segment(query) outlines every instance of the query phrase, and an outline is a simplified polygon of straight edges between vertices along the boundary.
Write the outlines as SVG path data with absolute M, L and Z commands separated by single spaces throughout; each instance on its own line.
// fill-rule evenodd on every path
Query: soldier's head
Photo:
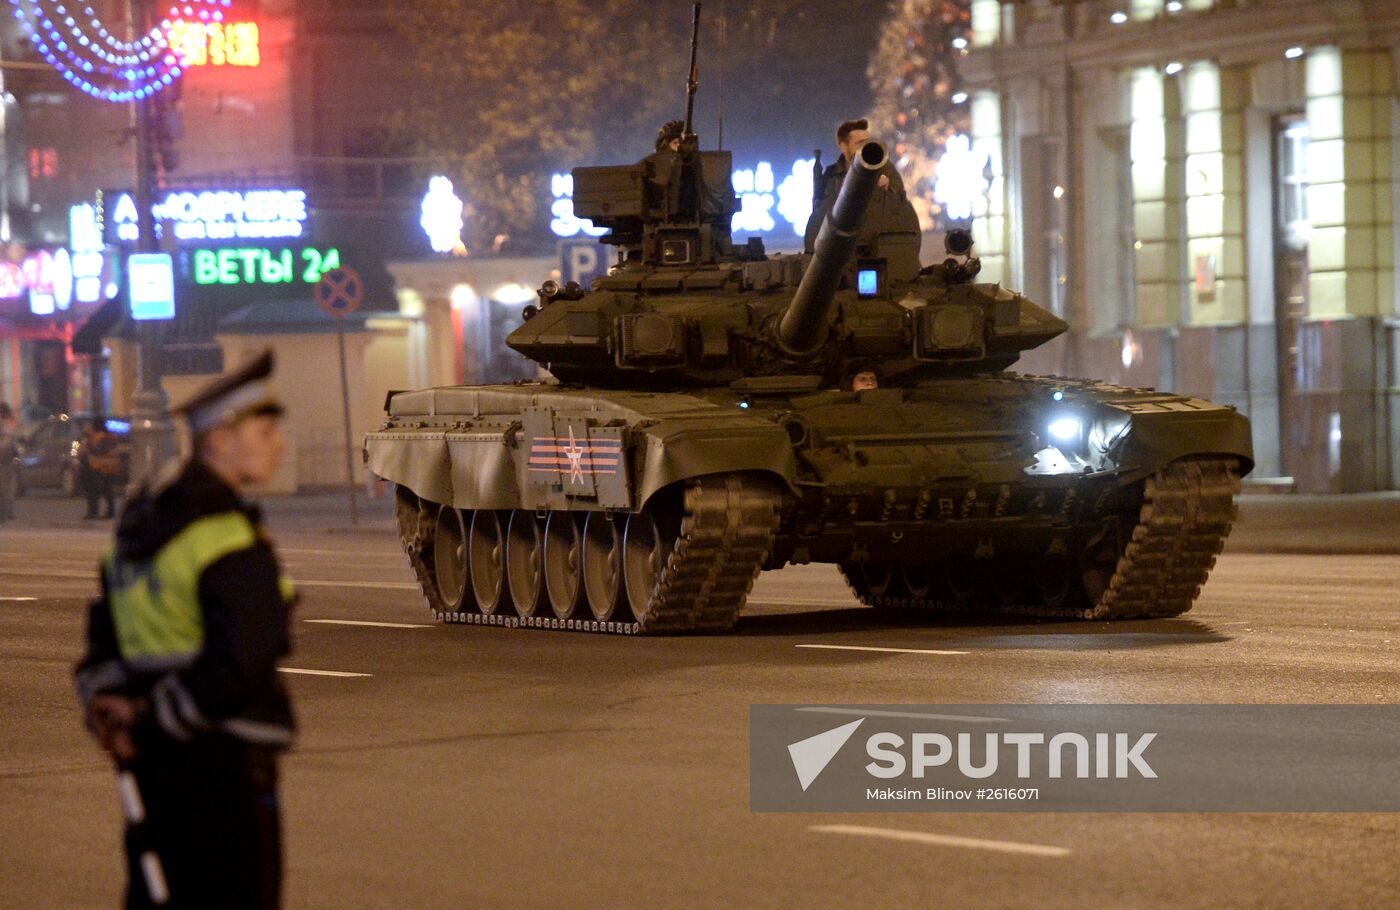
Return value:
M 843 155 L 849 165 L 853 160 L 855 155 L 864 144 L 870 140 L 867 118 L 844 121 L 837 129 L 836 134 L 837 141 Z
M 193 437 L 195 457 L 227 483 L 237 489 L 270 481 L 278 471 L 286 450 L 286 442 L 279 425 L 284 409 L 273 393 L 270 382 L 273 365 L 272 353 L 268 351 L 248 365 L 203 389 L 177 409 L 189 419 Z
M 684 134 L 685 126 L 684 122 L 679 120 L 672 120 L 663 125 L 659 131 L 655 143 L 656 152 L 665 151 L 678 152 Z

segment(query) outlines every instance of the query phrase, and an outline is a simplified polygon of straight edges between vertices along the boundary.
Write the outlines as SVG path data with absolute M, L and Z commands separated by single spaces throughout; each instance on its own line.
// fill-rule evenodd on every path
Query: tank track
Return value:
M 1240 491 L 1239 462 L 1228 457 L 1174 461 L 1144 481 L 1142 506 L 1116 557 L 1100 562 L 1099 569 L 1113 569 L 1096 600 L 1086 593 L 1056 603 L 1000 602 L 988 592 L 987 604 L 959 602 L 947 597 L 913 597 L 903 588 L 890 595 L 874 596 L 864 576 L 853 566 L 840 566 L 843 576 L 861 603 L 883 610 L 904 611 L 990 612 L 1009 615 L 1092 620 L 1172 617 L 1190 610 L 1217 559 L 1237 513 L 1235 498 Z M 1086 568 L 1087 554 L 1080 554 L 1080 569 Z
M 779 519 L 780 493 L 771 486 L 743 475 L 716 475 L 691 481 L 685 486 L 680 530 L 663 569 L 659 572 L 651 606 L 644 621 L 611 621 L 445 610 L 432 573 L 432 503 L 418 504 L 411 493 L 400 493 L 399 520 L 403 545 L 430 610 L 440 622 L 447 623 L 628 635 L 720 631 L 732 628 L 763 562 L 771 548 Z

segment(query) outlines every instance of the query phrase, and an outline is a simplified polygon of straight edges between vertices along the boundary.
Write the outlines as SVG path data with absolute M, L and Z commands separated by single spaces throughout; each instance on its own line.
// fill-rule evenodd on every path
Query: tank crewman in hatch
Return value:
M 816 236 L 828 210 L 834 202 L 855 155 L 863 145 L 871 139 L 867 120 L 863 118 L 844 122 L 837 128 L 836 137 L 841 154 L 834 163 L 826 167 L 814 192 L 813 209 L 804 233 L 804 248 L 807 253 L 813 253 Z M 903 200 L 905 193 L 903 182 L 893 163 L 888 161 L 881 171 L 879 186 L 882 191 L 894 193 Z
M 671 120 L 664 124 L 660 129 L 656 138 L 654 151 L 659 152 L 663 151 L 678 152 L 680 148 L 680 144 L 684 134 L 685 124 L 682 120 Z
M 281 845 L 277 790 L 277 754 L 290 745 L 295 727 L 288 696 L 277 672 L 277 660 L 290 651 L 291 584 L 282 576 L 258 509 L 241 497 L 246 488 L 272 478 L 287 447 L 278 424 L 282 409 L 270 390 L 271 352 L 203 390 L 177 410 L 187 416 L 194 436 L 194 456 L 141 489 L 122 511 L 114 549 L 102 563 L 102 595 L 90 608 L 86 654 L 76 669 L 77 686 L 90 728 L 121 769 L 134 775 L 145 810 L 145 821 L 129 816 L 127 908 L 160 905 L 159 889 L 141 860 L 154 852 L 173 908 L 276 908 L 280 903 Z

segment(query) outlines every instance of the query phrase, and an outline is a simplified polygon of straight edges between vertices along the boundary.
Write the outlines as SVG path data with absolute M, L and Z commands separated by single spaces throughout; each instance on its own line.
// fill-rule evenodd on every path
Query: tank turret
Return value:
M 777 343 L 788 354 L 799 357 L 810 355 L 825 341 L 837 291 L 854 254 L 870 202 L 879 187 L 880 172 L 888 162 L 888 155 L 882 143 L 871 141 L 861 147 L 843 182 L 838 196 L 824 219 L 817 237 L 813 256 L 791 301 L 777 324 Z

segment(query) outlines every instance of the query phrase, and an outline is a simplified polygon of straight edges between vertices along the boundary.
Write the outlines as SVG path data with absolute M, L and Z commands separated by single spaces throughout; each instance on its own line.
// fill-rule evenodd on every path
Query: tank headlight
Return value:
M 1049 432 L 1052 437 L 1063 442 L 1074 442 L 1080 438 L 1082 431 L 1082 423 L 1080 419 L 1073 417 L 1062 417 L 1054 420 L 1048 425 Z

